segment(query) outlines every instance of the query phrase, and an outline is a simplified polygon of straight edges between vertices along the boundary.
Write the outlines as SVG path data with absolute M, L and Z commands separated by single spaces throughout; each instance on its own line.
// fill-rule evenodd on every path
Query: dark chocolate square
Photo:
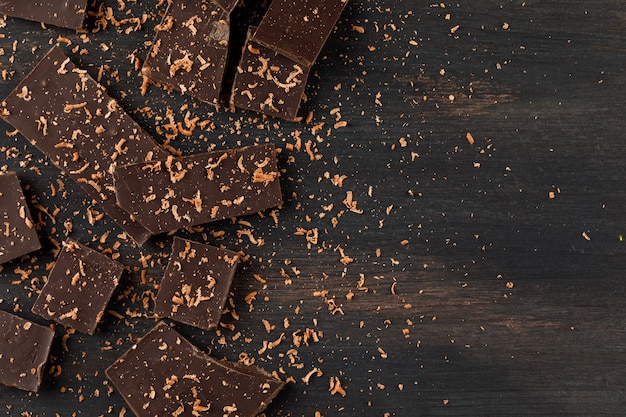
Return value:
M 106 373 L 137 417 L 171 416 L 180 417 L 236 417 L 255 417 L 264 409 L 284 386 L 284 382 L 255 366 L 248 367 L 225 361 L 219 361 L 202 352 L 170 327 L 160 323 L 106 370 Z
M 217 327 L 228 296 L 239 258 L 236 252 L 212 246 L 175 237 L 170 258 L 156 298 L 154 312 L 161 316 L 165 316 L 182 323 L 209 330 Z
M 0 3 L 0 13 L 10 16 L 40 22 L 51 24 L 56 26 L 74 29 L 79 29 L 82 27 L 86 12 L 87 0 L 2 0 Z
M 123 272 L 123 265 L 75 241 L 68 239 L 64 244 L 47 281 L 33 307 L 32 311 L 46 319 L 52 320 L 92 336 L 99 321 Z
M 47 360 L 54 334 L 53 330 L 48 327 L 39 325 L 4 311 L 0 310 L 0 383 L 6 385 L 29 391 L 37 391 L 41 383 L 43 368 Z
M 254 35 L 254 40 L 304 65 L 310 66 L 314 64 L 326 41 L 349 0 L 273 0 Z
M 298 110 L 303 97 L 310 68 L 286 56 L 264 46 L 250 38 L 250 33 L 241 59 L 236 71 L 230 102 L 237 107 L 288 120 L 294 120 L 297 116 Z
M 230 32 L 229 15 L 218 4 L 207 0 L 190 2 L 181 0 L 174 0 L 169 6 L 161 24 L 157 28 L 157 34 L 142 69 L 142 73 L 151 80 L 168 85 L 203 102 L 217 105 L 228 54 L 228 45 Z
M 41 248 L 41 246 L 18 178 L 16 172 L 9 172 L 4 174 L 0 174 L 0 264 L 12 260 Z

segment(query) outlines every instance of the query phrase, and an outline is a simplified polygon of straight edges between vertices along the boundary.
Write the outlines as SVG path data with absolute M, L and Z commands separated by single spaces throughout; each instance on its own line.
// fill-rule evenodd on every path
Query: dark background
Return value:
M 176 233 L 182 236 L 242 251 L 250 257 L 239 267 L 231 297 L 236 314 L 225 313 L 220 331 L 207 332 L 177 324 L 176 329 L 216 357 L 237 360 L 243 352 L 263 368 L 294 379 L 265 412 L 272 416 L 367 416 L 626 416 L 625 243 L 626 120 L 624 113 L 626 46 L 624 3 L 617 1 L 473 1 L 435 4 L 421 1 L 350 1 L 311 75 L 302 114 L 313 111 L 312 124 L 286 122 L 236 110 L 215 108 L 153 86 L 145 97 L 140 95 L 141 78 L 127 56 L 145 57 L 159 17 L 156 1 L 127 1 L 125 10 L 106 0 L 117 19 L 147 16 L 140 30 L 125 33 L 132 23 L 95 32 L 92 17 L 84 34 L 8 17 L 0 28 L 0 70 L 7 70 L 7 80 L 0 80 L 0 96 L 5 97 L 62 35 L 73 42 L 63 50 L 95 78 L 102 67 L 102 84 L 160 144 L 167 140 L 160 133 L 168 107 L 181 123 L 186 114 L 212 120 L 215 128 L 172 139 L 168 144 L 185 154 L 270 141 L 283 149 L 280 158 L 285 203 L 277 223 L 266 213 Z M 0 276 L 0 308 L 46 324 L 30 311 L 53 257 L 54 243 L 69 237 L 118 257 L 129 268 L 108 308 L 125 318 L 106 314 L 95 336 L 71 334 L 65 351 L 61 342 L 67 331 L 59 325 L 48 368 L 60 376 L 46 375 L 38 395 L 0 386 L 0 414 L 11 416 L 117 416 L 126 404 L 117 391 L 109 395 L 103 370 L 155 324 L 150 301 L 168 260 L 171 237 L 158 235 L 141 248 L 116 237 L 122 232 L 108 217 L 90 226 L 87 210 L 100 211 L 73 181 L 66 178 L 22 137 L 5 135 L 14 128 L 0 122 L 0 169 L 17 170 L 34 217 L 42 220 L 39 235 L 45 247 L 28 258 L 4 264 Z M 258 22 L 261 6 L 247 4 L 234 15 L 233 45 L 242 42 L 243 22 Z M 292 337 L 309 329 L 319 333 L 319 341 L 295 346 Z M 329 394 L 329 378 L 339 377 L 347 396 Z M 297 229 L 318 230 L 318 242 L 310 245 Z M 343 201 L 350 190 L 361 214 L 348 211 Z M 315 367 L 324 373 L 306 384 L 300 379 Z M 302 149 L 288 150 L 296 131 L 301 131 Z M 263 341 L 275 341 L 284 333 L 284 342 L 263 352 Z M 309 140 L 318 159 L 311 160 L 303 145 Z M 336 107 L 347 126 L 335 129 Z M 346 175 L 341 188 L 329 181 L 336 175 Z M 310 127 L 323 121 L 326 125 L 314 136 Z M 258 295 L 249 305 L 244 299 L 254 290 Z M 268 335 L 261 320 L 276 326 Z M 344 266 L 341 251 L 354 261 Z M 250 230 L 257 244 L 240 231 Z M 51 190 L 63 183 L 65 193 Z

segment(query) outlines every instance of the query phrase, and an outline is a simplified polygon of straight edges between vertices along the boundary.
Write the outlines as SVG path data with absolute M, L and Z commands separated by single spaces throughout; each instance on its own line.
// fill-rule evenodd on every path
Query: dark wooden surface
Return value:
M 105 0 L 117 18 L 149 16 L 139 31 L 123 34 L 130 24 L 82 34 L 9 18 L 0 30 L 0 70 L 8 70 L 8 78 L 0 82 L 0 95 L 4 98 L 60 35 L 73 41 L 63 49 L 95 78 L 104 64 L 102 83 L 159 143 L 166 139 L 157 132 L 168 107 L 181 123 L 187 113 L 212 120 L 216 128 L 172 139 L 169 145 L 187 154 L 269 140 L 281 148 L 282 184 L 286 201 L 277 226 L 268 214 L 245 217 L 249 225 L 225 221 L 177 234 L 242 251 L 251 257 L 238 269 L 232 299 L 239 320 L 226 313 L 222 322 L 235 328 L 206 333 L 180 324 L 175 327 L 202 349 L 235 361 L 243 351 L 265 369 L 296 379 L 267 409 L 267 416 L 400 416 L 626 416 L 625 243 L 626 120 L 624 110 L 626 54 L 622 1 L 475 1 L 438 5 L 420 1 L 351 1 L 313 72 L 304 111 L 313 111 L 313 123 L 327 123 L 315 138 L 308 125 L 261 118 L 254 114 L 214 108 L 153 86 L 144 98 L 138 93 L 142 81 L 127 57 L 134 52 L 142 59 L 158 22 L 156 1 L 127 2 L 123 12 L 114 1 Z M 33 213 L 45 222 L 38 231 L 44 246 L 34 257 L 5 264 L 0 274 L 0 308 L 46 323 L 29 312 L 53 258 L 54 243 L 66 238 L 65 221 L 72 222 L 71 237 L 97 249 L 114 251 L 129 268 L 109 309 L 125 316 L 106 315 L 95 336 L 70 335 L 65 351 L 60 340 L 66 332 L 60 325 L 49 364 L 61 376 L 46 375 L 38 395 L 0 387 L 0 414 L 11 416 L 117 416 L 126 404 L 117 392 L 108 395 L 104 369 L 154 325 L 150 305 L 142 305 L 162 276 L 172 238 L 160 235 L 140 249 L 127 241 L 113 250 L 120 229 L 107 218 L 90 227 L 86 211 L 94 207 L 77 185 L 66 178 L 20 135 L 9 137 L 10 126 L 0 122 L 0 168 L 18 171 Z M 297 129 L 321 159 L 311 161 L 305 150 L 287 150 Z M 323 333 L 318 342 L 295 347 L 292 333 L 308 329 Z M 305 237 L 294 234 L 299 227 L 318 230 L 318 242 L 308 247 Z M 329 378 L 339 377 L 347 396 L 329 394 Z M 343 202 L 349 190 L 362 213 L 349 212 Z M 273 349 L 262 352 L 263 340 L 274 341 L 284 332 L 285 340 Z M 324 372 L 306 385 L 300 379 L 316 366 Z M 333 108 L 339 108 L 346 127 L 334 129 Z M 237 231 L 246 229 L 265 243 L 259 247 Z M 67 195 L 53 194 L 49 184 L 63 183 Z M 326 176 L 345 175 L 342 187 L 334 186 Z M 237 15 L 259 20 L 249 7 Z M 244 299 L 251 291 L 259 292 L 249 306 Z M 277 327 L 267 334 L 263 318 Z M 20 281 L 19 270 L 31 271 L 27 279 Z M 110 236 L 103 245 L 98 239 L 110 229 Z M 341 250 L 354 262 L 343 265 Z M 54 220 L 41 210 L 59 211 Z M 265 285 L 254 279 L 256 273 L 268 281 Z M 140 256 L 153 255 L 144 266 Z M 476 141 L 468 144 L 467 131 Z

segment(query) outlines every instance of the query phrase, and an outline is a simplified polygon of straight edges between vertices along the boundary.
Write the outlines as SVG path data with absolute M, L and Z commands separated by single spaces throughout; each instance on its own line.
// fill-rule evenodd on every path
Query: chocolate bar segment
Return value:
M 281 205 L 282 201 L 275 149 L 272 144 L 266 144 L 180 157 L 168 157 L 168 159 L 117 167 L 114 174 L 118 205 L 133 215 L 153 234 L 157 234 L 186 227 L 257 212 L 269 208 Z
M 303 95 L 309 73 L 348 0 L 304 0 L 296 2 L 289 0 L 273 0 L 258 28 L 251 28 L 234 80 L 230 101 L 235 106 L 290 120 L 295 120 Z
M 106 374 L 123 397 L 137 417 L 169 416 L 184 417 L 201 416 L 254 417 L 264 410 L 280 390 L 284 387 L 284 383 L 261 369 L 253 366 L 245 367 L 225 361 L 219 361 L 202 352 L 169 326 L 160 323 L 127 352 L 106 370 Z
M 225 12 L 229 14 L 232 13 L 235 8 L 239 3 L 240 0 L 212 0 L 212 2 L 216 4 Z
M 37 391 L 41 383 L 43 368 L 47 360 L 54 335 L 54 331 L 48 327 L 39 325 L 4 311 L 0 310 L 0 384 L 10 386 L 29 391 Z
M 316 60 L 348 1 L 344 0 L 301 0 L 296 2 L 292 0 L 273 0 L 254 35 L 253 40 L 306 66 L 312 66 Z
M 88 334 L 93 335 L 99 321 L 123 272 L 123 265 L 69 238 L 64 244 L 46 283 L 32 309 L 33 313 Z
M 16 173 L 14 172 L 10 172 L 3 174 L 0 173 L 0 264 L 12 260 L 41 248 L 39 240 Z
M 56 26 L 74 29 L 79 29 L 82 27 L 86 12 L 87 0 L 44 0 L 40 1 L 28 0 L 2 0 L 0 3 L 0 13 L 15 17 L 51 24 Z
M 248 109 L 289 120 L 295 119 L 303 96 L 310 68 L 290 58 L 264 46 L 250 38 L 250 33 L 238 67 L 233 86 L 231 101 L 235 106 L 244 109 Z
M 155 302 L 154 313 L 190 325 L 209 330 L 217 327 L 230 290 L 239 257 L 236 252 L 212 246 L 175 237 L 171 256 L 159 289 Z
M 116 205 L 111 173 L 117 165 L 122 165 L 167 157 L 168 153 L 160 148 L 102 87 L 83 70 L 76 67 L 57 45 L 42 60 L 5 100 L 2 106 L 1 116 L 16 128 L 35 146 L 48 156 L 55 165 L 80 185 L 90 197 L 96 200 L 108 215 L 126 231 L 138 243 L 143 244 L 151 234 L 126 212 Z
M 169 6 L 161 24 L 157 28 L 157 33 L 150 52 L 143 65 L 142 72 L 149 80 L 168 85 L 201 101 L 214 104 L 218 104 L 221 85 L 227 60 L 230 25 L 229 20 L 229 13 L 222 9 L 219 4 L 208 0 L 190 2 L 182 0 L 174 0 Z

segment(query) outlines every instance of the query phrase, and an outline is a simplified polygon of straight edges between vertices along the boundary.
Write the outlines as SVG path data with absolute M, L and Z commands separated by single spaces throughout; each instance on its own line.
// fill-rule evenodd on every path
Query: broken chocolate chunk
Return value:
M 224 12 L 228 13 L 228 14 L 232 13 L 235 8 L 239 3 L 240 0 L 212 0 L 212 2 L 216 4 L 224 10 Z
M 29 391 L 37 391 L 41 383 L 42 377 L 42 370 L 47 360 L 54 335 L 54 331 L 48 327 L 39 325 L 4 311 L 0 309 L 0 383 L 6 385 Z
M 41 1 L 27 0 L 4 0 L 0 2 L 0 13 L 10 16 L 54 25 L 60 27 L 75 29 L 81 29 L 86 14 L 87 0 L 45 0 Z
M 37 235 L 19 180 L 15 172 L 9 172 L 4 174 L 0 174 L 0 264 L 17 258 L 41 248 L 40 242 Z
M 76 67 L 57 45 L 42 60 L 5 100 L 0 114 L 34 145 L 49 157 L 53 163 L 81 186 L 89 196 L 98 202 L 107 214 L 127 232 L 137 243 L 142 244 L 150 237 L 150 233 L 133 219 L 131 215 L 116 205 L 111 173 L 117 165 L 123 165 L 168 157 L 168 153 L 161 149 L 119 105 L 117 101 L 107 95 L 106 90 L 83 70 Z
M 296 119 L 300 103 L 303 97 L 308 75 L 348 0 L 306 0 L 295 2 L 288 0 L 273 0 L 258 28 L 251 28 L 235 76 L 230 101 L 235 106 L 290 120 Z
M 228 296 L 239 257 L 236 252 L 212 246 L 175 237 L 171 256 L 164 276 L 160 284 L 160 288 L 155 301 L 155 313 L 189 325 L 209 330 L 217 327 Z
M 226 361 L 219 361 L 202 352 L 169 326 L 160 323 L 127 352 L 106 370 L 106 374 L 111 380 L 137 417 L 170 416 L 207 416 L 254 417 L 264 410 L 286 383 L 255 366 L 246 367 Z
M 150 52 L 143 65 L 142 72 L 149 80 L 168 85 L 203 102 L 214 104 L 219 102 L 220 89 L 227 61 L 230 30 L 229 17 L 230 11 L 223 10 L 221 5 L 207 0 L 190 2 L 181 0 L 177 0 L 170 3 L 161 24 L 156 27 L 157 33 Z M 226 0 L 224 7 L 230 6 Z
M 264 46 L 250 38 L 255 28 L 251 28 L 248 34 L 248 38 L 236 74 L 231 97 L 231 101 L 236 107 L 258 111 L 273 116 L 289 120 L 295 119 L 303 97 L 310 68 L 290 58 Z
M 152 233 L 157 234 L 186 227 L 258 212 L 262 210 L 281 205 L 282 201 L 275 147 L 270 144 L 259 145 L 180 157 L 171 156 L 166 159 L 117 167 L 114 173 L 116 195 L 118 203 L 122 208 L 130 213 Z
M 347 0 L 301 0 L 297 2 L 290 0 L 273 0 L 253 36 L 254 41 L 259 43 L 306 66 L 312 66 L 317 59 L 325 43 L 332 32 L 339 17 L 348 2 Z
M 97 325 L 101 318 L 114 290 L 118 283 L 124 269 L 121 264 L 69 238 L 64 244 L 47 281 L 33 307 L 32 311 L 46 319 L 50 319 L 81 332 L 93 335 Z

